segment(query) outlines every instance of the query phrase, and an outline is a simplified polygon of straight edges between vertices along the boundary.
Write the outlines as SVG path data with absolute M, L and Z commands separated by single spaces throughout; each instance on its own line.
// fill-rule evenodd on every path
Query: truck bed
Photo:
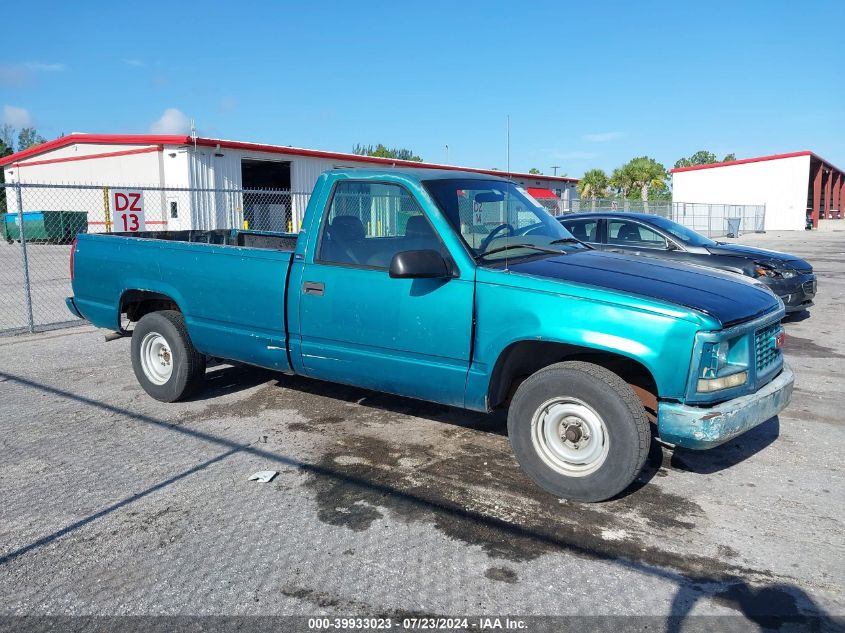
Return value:
M 83 234 L 78 237 L 75 254 L 73 287 L 76 305 L 91 322 L 100 327 L 116 330 L 120 328 L 120 314 L 126 311 L 126 302 L 146 297 L 170 299 L 182 311 L 193 343 L 198 350 L 210 356 L 241 361 L 277 370 L 288 370 L 285 306 L 286 287 L 296 241 L 296 235 L 232 230 L 210 231 L 156 231 L 139 233 Z

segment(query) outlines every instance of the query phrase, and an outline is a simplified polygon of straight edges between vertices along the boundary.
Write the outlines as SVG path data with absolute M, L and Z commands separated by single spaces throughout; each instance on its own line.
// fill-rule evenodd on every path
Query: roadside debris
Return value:
M 267 483 L 271 482 L 274 477 L 278 474 L 278 471 L 271 471 L 260 471 L 255 473 L 248 478 L 249 481 L 256 481 L 259 483 Z

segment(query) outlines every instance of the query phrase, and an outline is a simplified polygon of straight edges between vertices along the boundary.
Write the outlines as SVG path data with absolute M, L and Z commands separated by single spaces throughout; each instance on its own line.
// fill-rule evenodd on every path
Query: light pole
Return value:
M 551 166 L 551 167 L 554 171 L 553 175 L 556 176 L 557 170 L 561 166 Z

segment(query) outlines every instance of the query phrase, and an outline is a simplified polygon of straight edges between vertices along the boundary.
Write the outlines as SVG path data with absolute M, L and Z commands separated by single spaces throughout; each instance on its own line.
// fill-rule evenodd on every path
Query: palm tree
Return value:
M 622 168 L 629 174 L 634 188 L 640 188 L 642 201 L 643 201 L 644 212 L 648 213 L 648 193 L 650 188 L 661 189 L 666 186 L 667 173 L 665 167 L 650 157 L 642 156 L 633 159 Z
M 596 168 L 587 171 L 578 183 L 577 188 L 580 198 L 590 198 L 592 202 L 592 210 L 596 210 L 596 201 L 598 197 L 606 195 L 609 182 L 607 174 L 601 169 Z
M 611 187 L 616 190 L 623 199 L 623 209 L 628 211 L 628 196 L 633 188 L 634 182 L 627 164 L 614 169 L 609 182 Z

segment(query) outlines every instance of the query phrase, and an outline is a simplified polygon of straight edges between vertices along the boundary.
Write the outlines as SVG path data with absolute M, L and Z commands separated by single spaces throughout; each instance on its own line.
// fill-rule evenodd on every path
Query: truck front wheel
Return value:
M 626 489 L 641 471 L 648 453 L 650 441 L 650 429 L 643 406 L 631 389 L 619 376 L 595 364 L 578 361 L 570 361 L 552 365 L 536 372 L 521 384 L 514 395 L 508 414 L 508 434 L 515 455 L 521 466 L 536 484 L 554 495 L 568 499 L 592 502 L 609 499 Z
M 132 335 L 131 350 L 133 369 L 137 379 L 145 391 L 156 400 L 167 402 L 174 402 L 189 396 L 202 382 L 206 368 L 205 357 L 195 349 L 188 335 L 181 312 L 172 310 L 165 310 L 146 314 L 137 322 Z

